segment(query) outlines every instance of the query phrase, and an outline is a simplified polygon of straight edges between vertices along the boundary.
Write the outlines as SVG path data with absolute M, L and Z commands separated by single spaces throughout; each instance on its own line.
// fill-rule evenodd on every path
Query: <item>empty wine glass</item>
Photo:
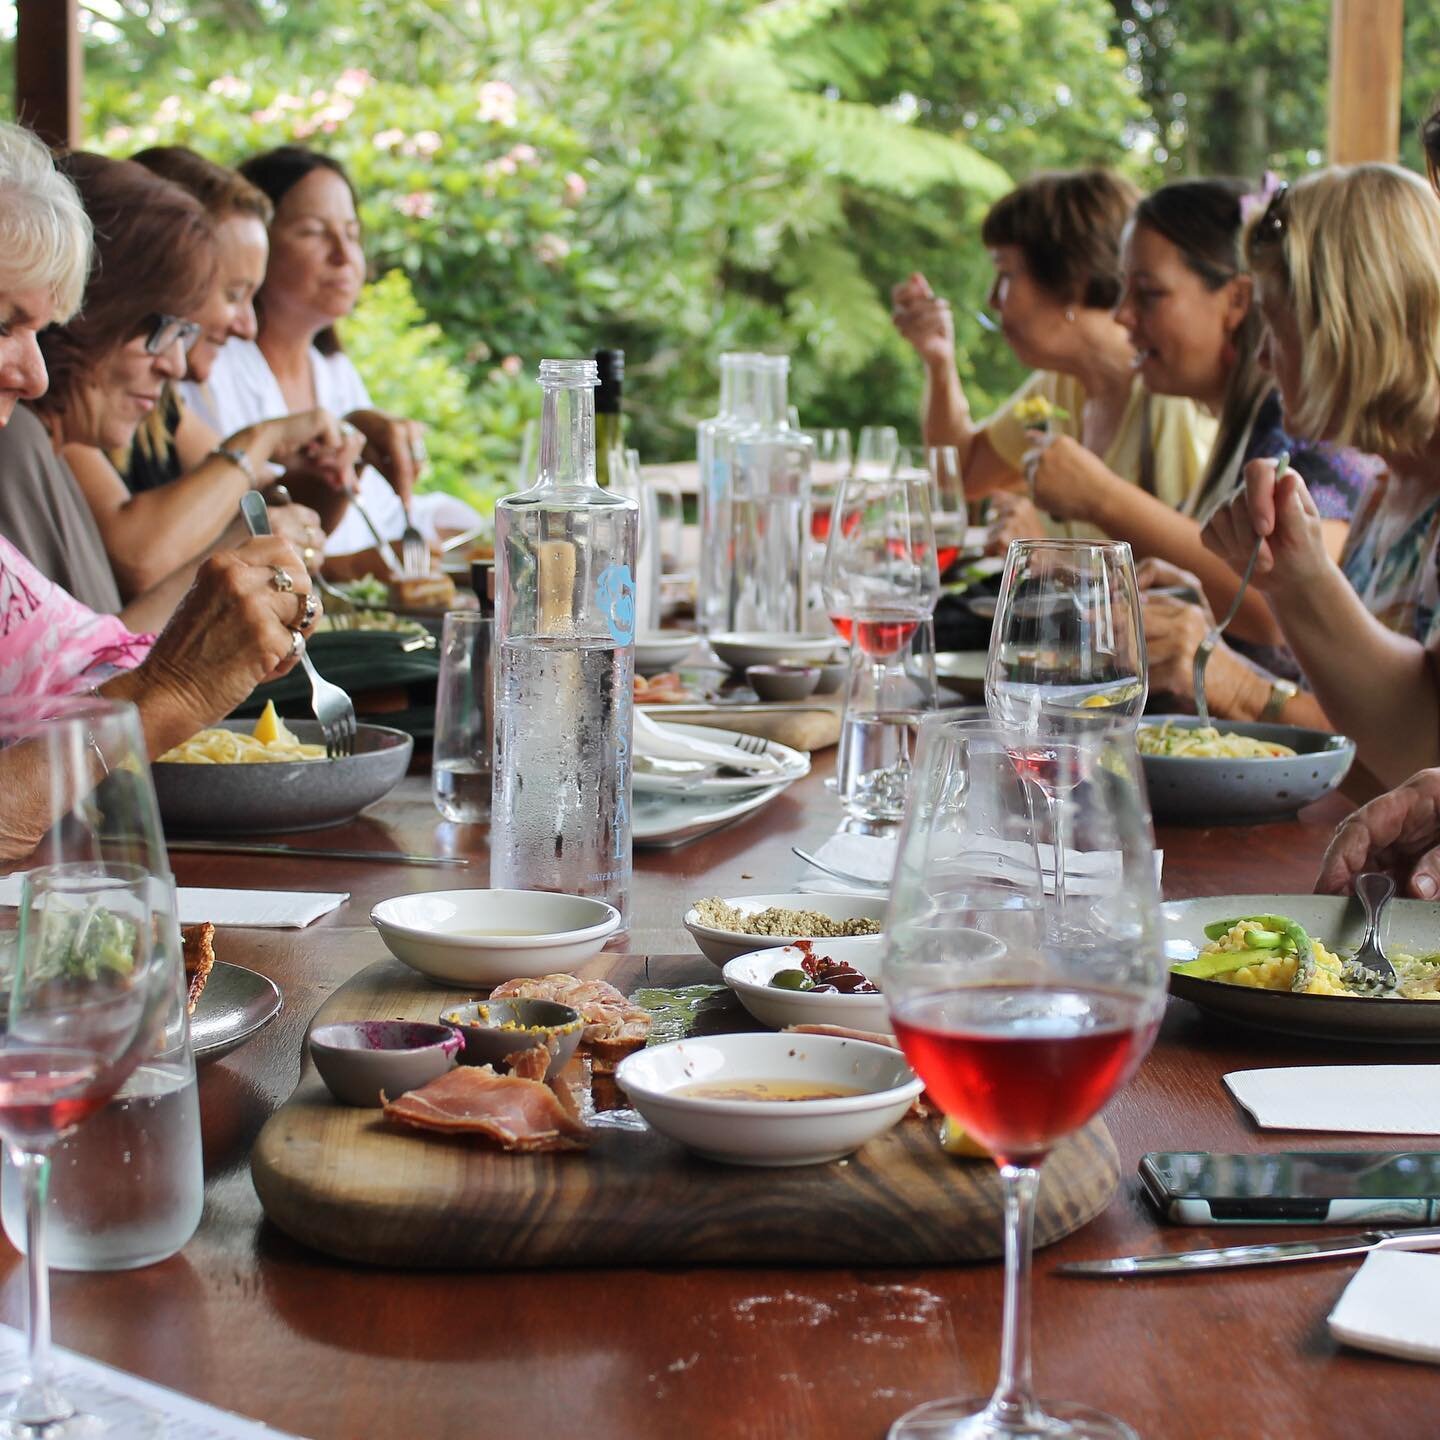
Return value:
M 1029 785 L 1012 757 L 1023 737 L 998 727 L 936 715 L 921 726 L 910 805 L 901 831 L 884 949 L 883 984 L 896 1037 L 938 1107 L 991 1153 L 1001 1173 L 1005 1220 L 1005 1303 L 999 1382 L 991 1398 L 932 1401 L 894 1422 L 889 1440 L 1134 1440 L 1134 1432 L 1118 1420 L 1083 1406 L 1036 1400 L 1032 1394 L 1028 1306 L 1030 1252 L 1038 1173 L 1050 1150 L 1090 1122 L 1131 1077 L 1153 1042 L 1164 1004 L 1165 976 L 1151 826 L 1137 758 L 1128 731 L 1091 730 L 1063 746 L 1055 763 L 1056 803 L 1071 834 L 1072 900 L 1062 941 L 1057 943 L 1050 894 L 1060 864 L 1050 810 L 1032 805 Z
M 79 1413 L 55 1382 L 50 1360 L 47 1234 L 51 1217 L 58 1221 L 61 1262 L 70 1268 L 102 1268 L 145 1263 L 177 1250 L 196 1228 L 202 1202 L 198 1110 L 184 1005 L 183 971 L 173 883 L 168 870 L 139 722 L 133 707 L 89 699 L 53 702 L 37 717 L 37 705 L 0 707 L 0 795 L 4 795 L 5 864 L 23 871 L 18 927 L 9 944 L 8 1000 L 0 1024 L 0 1135 L 6 1144 L 7 1188 L 21 1191 L 28 1280 L 28 1361 L 26 1379 L 0 1415 L 0 1436 L 12 1440 L 64 1440 L 105 1435 L 112 1428 L 97 1416 Z M 47 1202 L 51 1159 L 77 1128 L 103 1112 L 111 1125 L 138 1124 L 152 1153 L 133 1172 L 118 1154 L 104 1178 L 89 1174 L 84 1197 L 58 1183 Z M 135 1114 L 110 1116 L 109 1104 L 137 1071 L 146 1076 Z M 70 1207 L 84 1202 L 94 1229 L 72 1229 Z M 167 1206 L 145 1205 L 145 1185 L 164 1184 Z M 88 1161 L 81 1146 L 66 1162 L 60 1181 Z
M 855 459 L 855 472 L 869 477 L 886 476 L 893 469 L 899 450 L 898 432 L 891 426 L 863 426 L 859 433 Z

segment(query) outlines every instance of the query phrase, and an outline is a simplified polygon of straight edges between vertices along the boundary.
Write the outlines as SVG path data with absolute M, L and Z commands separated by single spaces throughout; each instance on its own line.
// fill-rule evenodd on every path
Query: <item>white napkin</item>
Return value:
M 317 892 L 261 891 L 179 887 L 178 892 L 179 923 L 194 924 L 209 921 L 219 927 L 258 928 L 303 928 L 337 908 L 349 898 L 349 893 Z M 16 907 L 20 902 L 23 875 L 16 873 L 0 877 L 0 907 Z
M 633 712 L 634 726 L 634 751 L 637 757 L 684 761 L 694 760 L 719 764 L 745 773 L 758 775 L 783 774 L 785 767 L 781 761 L 768 753 L 752 754 L 735 746 L 679 733 L 673 728 L 656 721 L 637 707 Z
M 1262 1128 L 1394 1135 L 1440 1135 L 1440 1105 L 1435 1097 L 1440 1080 L 1440 1065 L 1360 1065 L 1302 1066 L 1232 1072 L 1223 1078 L 1238 1102 Z
M 1386 1250 L 1369 1253 L 1327 1319 L 1332 1336 L 1343 1343 L 1402 1358 L 1440 1362 L 1440 1256 L 1395 1250 Z

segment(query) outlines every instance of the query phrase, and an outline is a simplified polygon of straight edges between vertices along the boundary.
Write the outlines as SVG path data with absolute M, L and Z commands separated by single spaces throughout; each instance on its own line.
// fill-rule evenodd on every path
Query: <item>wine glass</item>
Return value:
M 852 466 L 850 433 L 842 427 L 806 431 L 815 445 L 811 476 L 811 538 L 822 547 L 828 539 L 832 506 L 840 483 L 850 473 Z
M 138 718 L 133 707 L 87 698 L 0 706 L 0 866 L 23 872 L 17 930 L 5 937 L 7 1002 L 0 1017 L 0 1135 L 6 1151 L 7 1229 L 27 1253 L 28 1359 L 25 1381 L 0 1412 L 0 1438 L 15 1440 L 64 1440 L 105 1435 L 111 1428 L 102 1418 L 78 1412 L 56 1384 L 50 1360 L 47 1231 L 58 1220 L 59 1262 L 70 1268 L 109 1268 L 157 1259 L 182 1245 L 198 1223 L 202 1198 L 198 1111 L 184 1006 L 183 971 L 173 882 L 168 869 Z M 187 1200 L 166 1210 L 158 1237 L 153 1206 L 135 1227 L 99 1225 L 98 1232 L 71 1233 L 66 1207 L 77 1202 L 70 1172 L 86 1163 L 80 1146 L 49 1187 L 51 1156 L 66 1151 L 71 1133 L 104 1112 L 112 1099 L 143 1064 L 148 1156 L 134 1171 L 117 1156 L 101 1180 L 89 1173 L 89 1189 L 101 1185 L 99 1214 L 131 1217 L 142 1186 L 159 1178 Z M 93 1192 L 83 1197 L 92 1222 L 98 1206 Z
M 991 1398 L 933 1401 L 898 1419 L 889 1440 L 1013 1440 L 1017 1437 L 1087 1440 L 1135 1435 L 1125 1424 L 1084 1406 L 1037 1401 L 1031 1393 L 1028 1309 L 1030 1247 L 1039 1170 L 1051 1149 L 1087 1124 L 1126 1083 L 1150 1048 L 1163 1011 L 1165 976 L 1152 832 L 1138 760 L 1129 731 L 1097 729 L 1079 735 L 1056 755 L 1056 806 L 1036 808 L 1013 754 L 1023 737 L 997 726 L 935 715 L 921 725 L 910 806 L 901 832 L 883 958 L 883 984 L 896 1038 L 940 1109 L 991 1153 L 1001 1172 L 1005 1217 L 1005 1303 L 1000 1378 Z M 1071 835 L 1072 898 L 1062 939 L 1056 940 L 1051 892 L 1058 861 L 1051 816 L 1062 810 Z
M 855 472 L 870 477 L 882 477 L 889 474 L 895 464 L 899 449 L 898 433 L 893 426 L 863 426 L 859 433 L 855 461 Z
M 985 695 L 990 718 L 1018 733 L 1016 757 L 1027 770 L 1043 805 L 1054 803 L 1057 748 L 1074 735 L 1138 719 L 1144 708 L 1148 683 L 1140 597 L 1128 543 L 1039 539 L 1014 541 L 1008 551 L 987 660 Z M 1066 867 L 1059 867 L 1058 883 L 1059 911 L 1065 910 Z M 1065 834 L 1063 823 L 1056 827 L 1057 843 L 1063 846 Z

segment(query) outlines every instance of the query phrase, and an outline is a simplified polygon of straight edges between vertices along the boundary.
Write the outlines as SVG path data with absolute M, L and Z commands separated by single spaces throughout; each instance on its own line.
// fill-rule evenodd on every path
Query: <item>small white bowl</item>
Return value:
M 753 951 L 736 957 L 724 965 L 723 978 L 755 1020 L 778 1029 L 797 1024 L 830 1024 L 879 1033 L 892 1033 L 884 994 L 815 993 L 775 987 L 769 983 L 777 971 L 801 968 L 804 952 L 793 945 Z M 879 986 L 883 954 L 873 936 L 813 941 L 813 954 L 847 962 Z
M 845 1156 L 897 1124 L 924 1087 L 899 1051 L 885 1046 L 820 1035 L 736 1034 L 690 1039 L 657 1046 L 630 1055 L 617 1066 L 616 1078 L 637 1111 L 656 1130 L 706 1158 L 732 1164 L 779 1167 L 822 1163 Z M 724 1100 L 689 1096 L 675 1093 L 698 1082 L 758 1080 L 798 1080 L 859 1087 L 862 1093 L 833 1099 L 789 1101 Z
M 491 987 L 513 978 L 527 978 L 571 970 L 597 954 L 621 923 L 620 912 L 605 902 L 584 897 L 536 891 L 475 889 L 431 892 L 394 897 L 375 906 L 369 917 L 396 958 L 435 981 L 472 987 Z
M 748 916 L 772 907 L 792 910 L 817 912 L 833 920 L 870 919 L 883 923 L 888 901 L 885 895 L 875 896 L 791 893 L 725 897 L 726 902 Z M 701 923 L 693 905 L 685 914 L 683 923 L 706 958 L 720 968 L 735 957 L 762 948 L 791 944 L 800 939 L 809 939 L 819 945 L 831 944 L 835 938 L 850 940 L 859 939 L 875 944 L 879 937 L 764 936 L 706 926 Z
M 801 633 L 768 632 L 724 632 L 709 635 L 709 643 L 721 661 L 738 673 L 753 665 L 771 665 L 790 660 L 803 661 L 826 661 L 834 654 L 836 641 L 834 636 L 818 636 Z
M 695 633 L 677 630 L 658 630 L 638 633 L 635 643 L 635 662 L 637 672 L 643 675 L 658 674 L 676 668 L 695 648 L 699 639 Z

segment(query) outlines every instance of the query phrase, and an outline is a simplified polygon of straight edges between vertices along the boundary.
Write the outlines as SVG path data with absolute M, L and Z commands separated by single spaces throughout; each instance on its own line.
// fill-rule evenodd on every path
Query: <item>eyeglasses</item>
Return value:
M 185 353 L 189 352 L 200 334 L 202 326 L 198 323 L 158 312 L 147 322 L 151 328 L 143 346 L 149 355 L 160 355 L 178 342 Z
M 1286 221 L 1283 207 L 1290 188 L 1288 182 L 1280 182 L 1274 191 L 1268 205 L 1255 226 L 1254 239 L 1256 243 L 1276 243 L 1283 237 Z

